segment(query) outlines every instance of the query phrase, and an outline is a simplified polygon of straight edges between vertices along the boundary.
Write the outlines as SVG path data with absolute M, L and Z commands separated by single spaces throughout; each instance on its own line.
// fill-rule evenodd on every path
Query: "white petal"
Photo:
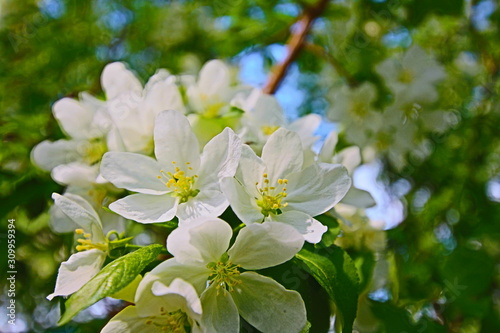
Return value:
M 229 205 L 225 195 L 219 190 L 209 190 L 201 189 L 200 193 L 195 198 L 189 198 L 187 202 L 179 204 L 177 215 L 179 219 L 179 224 L 187 223 L 191 220 L 201 217 L 217 217 L 221 215 Z
M 304 212 L 312 216 L 316 216 L 330 209 L 344 197 L 351 185 L 351 180 L 346 170 L 343 166 L 323 163 L 318 164 L 313 164 L 301 172 L 288 176 L 288 195 L 285 201 L 289 204 L 286 210 L 295 210 Z
M 124 64 L 119 62 L 115 62 L 107 65 L 103 70 L 101 77 L 101 83 L 102 87 L 106 94 L 108 100 L 112 99 L 123 93 L 131 92 L 142 93 L 142 85 L 136 77 L 132 72 L 128 70 Z
M 166 285 L 159 281 L 154 282 L 152 286 L 152 293 L 157 296 L 162 296 L 165 305 L 164 307 L 167 312 L 173 312 L 179 309 L 188 314 L 189 317 L 198 321 L 201 319 L 202 309 L 200 300 L 196 291 L 192 285 L 180 278 L 175 278 L 169 286 Z
M 305 213 L 297 211 L 288 211 L 278 215 L 271 215 L 271 221 L 283 223 L 294 227 L 300 234 L 302 234 L 305 240 L 310 243 L 317 243 L 321 241 L 322 236 L 328 229 L 328 228 L 312 217 Z
M 347 169 L 349 174 L 352 174 L 354 170 L 361 162 L 361 155 L 360 148 L 356 146 L 351 146 L 342 150 L 338 153 L 333 162 L 342 164 Z
M 202 326 L 206 332 L 229 333 L 239 333 L 239 319 L 238 310 L 229 292 L 224 289 L 219 290 L 212 284 L 201 296 L 201 300 L 203 308 L 202 322 Z
M 335 152 L 335 148 L 338 142 L 338 134 L 336 131 L 332 131 L 325 140 L 318 156 L 318 161 L 327 163 L 331 162 L 333 156 Z
M 197 83 L 199 91 L 203 94 L 209 96 L 219 95 L 224 96 L 229 87 L 230 83 L 230 76 L 229 69 L 225 63 L 219 60 L 211 60 L 204 65 L 200 71 L 198 81 Z
M 44 141 L 33 148 L 31 155 L 32 159 L 35 164 L 48 172 L 58 165 L 65 164 L 79 160 L 81 157 L 77 150 L 80 145 L 81 144 L 77 141 L 59 140 L 54 142 Z
M 57 233 L 63 233 L 74 232 L 78 228 L 79 228 L 78 224 L 74 223 L 73 220 L 68 217 L 60 208 L 55 205 L 53 205 L 49 210 L 50 219 L 49 223 L 52 230 Z
M 235 179 L 231 177 L 222 178 L 220 185 L 223 192 L 227 198 L 233 210 L 240 220 L 246 224 L 263 221 L 264 217 L 256 203 L 254 196 L 250 195 L 246 189 Z
M 201 155 L 201 163 L 199 173 L 199 179 L 197 183 L 197 187 L 204 187 L 208 189 L 214 189 L 219 190 L 219 180 L 224 177 L 231 177 L 235 174 L 241 155 L 241 141 L 237 135 L 229 128 L 225 128 L 222 133 L 219 134 L 207 143 Z
M 124 188 L 129 190 L 146 194 L 163 194 L 171 191 L 162 182 L 158 177 L 161 177 L 160 168 L 159 164 L 153 159 L 147 156 L 139 154 L 124 152 L 107 152 L 103 157 L 101 164 L 101 175 L 109 181 L 119 188 Z
M 271 184 L 275 184 L 279 178 L 286 178 L 287 175 L 301 170 L 303 163 L 303 157 L 302 144 L 300 138 L 297 133 L 281 128 L 280 128 L 270 136 L 262 151 L 262 158 L 267 168 Z
M 177 209 L 178 201 L 176 197 L 171 196 L 168 194 L 161 195 L 139 194 L 133 194 L 109 204 L 109 208 L 113 211 L 126 218 L 142 223 L 153 223 L 169 221 L 174 217 Z
M 155 147 L 155 154 L 158 160 L 162 165 L 163 168 L 174 169 L 172 162 L 176 162 L 176 164 L 181 170 L 186 171 L 186 163 L 190 163 L 190 166 L 197 172 L 200 162 L 200 150 L 198 141 L 195 135 L 192 131 L 187 119 L 183 114 L 178 111 L 171 110 L 159 113 L 155 121 L 154 137 Z
M 251 270 L 261 269 L 278 265 L 289 260 L 301 249 L 304 242 L 303 236 L 292 227 L 281 223 L 267 222 L 262 224 L 257 223 L 248 225 L 239 232 L 234 244 L 228 252 L 230 259 L 233 263 L 241 265 L 243 268 Z
M 146 95 L 145 102 L 145 106 L 154 118 L 158 114 L 162 111 L 169 110 L 176 110 L 185 113 L 185 109 L 180 92 L 176 85 L 172 82 L 168 81 L 160 81 L 151 86 Z
M 51 177 L 58 183 L 64 185 L 72 185 L 84 187 L 88 186 L 95 182 L 99 174 L 99 169 L 98 165 L 89 165 L 79 162 L 72 162 L 72 163 L 61 165 L 59 165 L 52 169 L 51 173 Z
M 86 283 L 100 271 L 106 257 L 106 254 L 102 251 L 95 249 L 76 253 L 70 256 L 69 260 L 61 263 L 58 274 L 54 293 L 50 294 L 47 298 L 49 300 L 56 296 L 67 296 L 77 291 Z
M 261 181 L 262 177 L 266 170 L 266 166 L 262 160 L 255 153 L 249 146 L 245 144 L 242 147 L 240 160 L 240 164 L 237 170 L 235 177 L 237 179 L 248 188 L 246 190 L 253 194 L 252 190 L 255 188 L 255 183 Z M 258 195 L 260 193 L 255 189 L 254 195 Z
M 282 285 L 270 278 L 262 276 L 253 272 L 245 272 L 240 275 L 241 283 L 236 286 L 232 296 L 242 317 L 253 326 L 263 332 L 284 333 L 295 332 L 299 332 L 306 326 L 306 311 L 304 303 L 299 293 L 295 291 L 285 289 Z
M 344 198 L 341 201 L 342 203 L 360 208 L 368 208 L 374 206 L 376 203 L 374 199 L 370 193 L 364 190 L 359 189 L 354 187 L 351 187 Z
M 56 206 L 69 218 L 76 224 L 86 232 L 92 234 L 93 240 L 100 242 L 104 242 L 104 237 L 102 229 L 102 225 L 99 217 L 96 212 L 89 203 L 79 196 L 68 193 L 61 195 L 53 192 L 52 197 Z
M 91 138 L 89 134 L 91 125 L 94 115 L 94 111 L 88 109 L 78 101 L 71 98 L 64 98 L 57 101 L 53 106 L 53 112 L 54 116 L 59 122 L 63 130 L 71 137 L 75 139 L 87 139 Z
M 309 114 L 297 119 L 286 128 L 297 133 L 301 138 L 303 140 L 313 136 L 315 131 L 319 126 L 321 122 L 321 116 L 317 114 Z
M 196 290 L 198 294 L 201 294 L 206 287 L 208 277 L 211 271 L 206 266 L 196 265 L 184 265 L 177 262 L 175 258 L 171 258 L 161 263 L 152 270 L 151 272 L 146 274 L 139 285 L 136 292 L 135 302 L 141 310 L 153 305 L 151 303 L 156 301 L 151 289 L 154 282 L 159 281 L 167 285 L 171 284 L 174 279 L 181 278 L 191 284 Z
M 136 306 L 128 306 L 112 318 L 104 327 L 101 331 L 101 333 L 133 333 L 137 332 L 160 333 L 164 333 L 162 327 L 151 324 L 146 324 L 148 318 L 141 317 L 138 312 Z
M 222 255 L 228 249 L 230 240 L 232 236 L 232 230 L 229 224 L 219 219 L 204 219 L 201 223 L 191 227 L 187 226 L 183 226 L 176 229 L 170 234 L 167 240 L 167 249 L 176 259 L 180 263 L 190 264 L 191 263 L 206 263 L 218 261 Z

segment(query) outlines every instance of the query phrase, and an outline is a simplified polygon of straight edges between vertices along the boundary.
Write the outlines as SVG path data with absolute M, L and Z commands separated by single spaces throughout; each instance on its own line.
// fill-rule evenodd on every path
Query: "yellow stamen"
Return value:
M 180 197 L 180 202 L 182 203 L 187 202 L 189 198 L 194 197 L 199 193 L 199 190 L 194 188 L 195 181 L 198 176 L 194 175 L 190 176 L 183 170 L 180 167 L 176 166 L 174 172 L 165 172 L 164 170 L 160 170 L 160 176 L 157 177 L 165 186 L 173 191 L 172 195 Z M 176 165 L 176 161 L 172 161 L 172 165 Z M 192 170 L 192 168 L 188 166 L 187 170 Z M 190 162 L 186 162 L 186 165 L 190 165 Z

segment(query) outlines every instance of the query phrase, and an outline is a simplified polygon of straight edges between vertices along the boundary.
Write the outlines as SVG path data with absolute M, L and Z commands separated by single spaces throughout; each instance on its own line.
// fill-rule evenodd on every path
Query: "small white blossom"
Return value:
M 59 269 L 54 293 L 51 294 L 46 298 L 50 300 L 56 296 L 67 296 L 77 291 L 86 283 L 99 272 L 104 262 L 107 255 L 108 247 L 106 238 L 103 232 L 101 220 L 99 216 L 88 202 L 79 196 L 67 193 L 63 196 L 54 192 L 53 197 L 56 206 L 70 219 L 80 228 L 74 231 L 83 237 L 78 239 L 79 244 L 76 248 L 78 252 L 70 256 L 69 260 L 62 263 Z
M 206 332 L 222 332 L 226 333 L 239 332 L 239 314 L 252 325 L 263 332 L 299 332 L 306 324 L 305 307 L 300 295 L 295 291 L 287 290 L 271 278 L 265 277 L 248 270 L 256 270 L 278 265 L 291 259 L 301 248 L 304 241 L 301 235 L 292 227 L 282 224 L 274 223 L 254 224 L 241 229 L 233 245 L 229 248 L 232 232 L 231 227 L 225 222 L 219 219 L 198 219 L 189 227 L 181 227 L 173 231 L 167 239 L 167 248 L 175 257 L 162 263 L 145 276 L 138 291 L 138 302 L 146 301 L 151 298 L 146 292 L 154 281 L 160 281 L 167 285 L 176 278 L 180 277 L 191 283 L 201 295 L 203 314 L 201 323 Z
M 112 203 L 110 209 L 127 218 L 143 223 L 165 222 L 177 215 L 181 222 L 201 216 L 218 216 L 227 208 L 228 203 L 219 186 L 219 178 L 235 175 L 241 151 L 241 141 L 229 127 L 211 140 L 204 148 L 201 154 L 198 142 L 185 116 L 176 111 L 164 111 L 157 116 L 154 130 L 155 152 L 157 160 L 143 155 L 125 152 L 109 152 L 104 155 L 101 165 L 102 176 L 118 187 L 138 192 Z
M 272 134 L 263 148 L 261 159 L 247 146 L 243 145 L 241 160 L 235 177 L 227 177 L 221 180 L 221 188 L 226 195 L 235 213 L 245 224 L 260 223 L 264 221 L 280 222 L 292 225 L 302 234 L 308 242 L 316 243 L 320 241 L 323 233 L 328 229 L 312 217 L 322 214 L 330 209 L 341 200 L 350 188 L 351 181 L 345 168 L 340 165 L 336 165 L 324 163 L 315 163 L 304 168 L 304 157 L 301 140 L 298 135 L 294 132 L 281 128 Z

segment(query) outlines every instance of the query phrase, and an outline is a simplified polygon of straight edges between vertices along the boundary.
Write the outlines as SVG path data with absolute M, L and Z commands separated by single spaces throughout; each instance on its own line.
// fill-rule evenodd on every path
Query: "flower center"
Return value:
M 411 83 L 413 80 L 415 75 L 414 74 L 411 70 L 405 69 L 403 69 L 399 75 L 398 80 L 403 83 Z
M 162 306 L 160 309 L 160 316 L 150 317 L 145 321 L 146 324 L 154 326 L 161 330 L 161 331 L 175 333 L 185 333 L 190 331 L 185 329 L 189 324 L 187 315 L 183 311 L 179 310 L 172 312 L 166 312 Z
M 263 134 L 268 136 L 272 134 L 281 127 L 277 126 L 265 125 L 261 127 L 261 130 Z
M 190 197 L 195 197 L 200 191 L 199 189 L 195 189 L 194 186 L 197 177 L 199 176 L 197 175 L 188 176 L 185 171 L 181 170 L 178 166 L 175 166 L 175 173 L 163 171 L 165 170 L 160 170 L 161 175 L 157 177 L 160 181 L 166 185 L 169 189 L 173 190 L 173 195 L 180 197 L 180 202 L 183 203 L 187 202 Z M 186 166 L 188 170 L 187 172 L 194 170 L 189 166 L 191 162 L 186 162 Z M 176 161 L 173 161 L 172 164 L 176 165 Z
M 92 165 L 98 162 L 99 162 L 103 155 L 107 150 L 107 147 L 104 141 L 98 138 L 90 141 L 83 148 L 83 153 L 82 151 L 83 159 L 84 161 L 90 165 Z
M 78 251 L 82 251 L 94 249 L 94 248 L 102 251 L 105 252 L 109 249 L 107 244 L 99 243 L 93 243 L 91 240 L 91 234 L 89 233 L 84 233 L 86 232 L 82 229 L 77 229 L 76 228 L 75 233 L 79 235 L 81 235 L 85 238 L 80 238 L 76 241 L 80 244 L 76 246 L 76 250 Z
M 219 101 L 221 100 L 217 97 L 210 96 L 203 94 L 202 93 L 200 97 L 205 107 L 205 111 L 201 114 L 207 118 L 214 118 L 219 116 L 221 112 L 221 110 L 226 104 L 226 103 Z
M 359 118 L 365 118 L 368 114 L 369 111 L 368 106 L 367 104 L 359 101 L 352 101 L 351 104 L 350 110 L 352 114 Z
M 234 286 L 241 283 L 241 281 L 239 278 L 240 273 L 238 269 L 241 266 L 232 264 L 228 259 L 229 258 L 226 252 L 219 261 L 209 263 L 207 266 L 212 272 L 209 278 L 209 284 L 215 283 L 217 291 L 217 296 L 221 290 L 228 290 L 232 292 Z
M 281 213 L 280 209 L 288 206 L 288 203 L 283 202 L 287 196 L 286 189 L 287 191 L 286 184 L 288 184 L 288 179 L 278 179 L 276 186 L 269 186 L 270 181 L 269 181 L 267 173 L 264 173 L 262 183 L 260 188 L 259 186 L 259 182 L 256 183 L 257 189 L 262 197 L 258 198 L 256 202 L 261 209 L 261 213 L 266 217 L 272 214 L 276 215 Z

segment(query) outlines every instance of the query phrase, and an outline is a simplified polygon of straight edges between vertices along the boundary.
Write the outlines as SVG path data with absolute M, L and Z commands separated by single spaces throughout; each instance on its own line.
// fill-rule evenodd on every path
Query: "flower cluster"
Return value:
M 446 72 L 442 65 L 418 45 L 414 45 L 403 54 L 399 54 L 385 60 L 375 66 L 375 71 L 384 81 L 391 96 L 385 96 L 379 92 L 374 84 L 367 82 L 355 87 L 343 86 L 334 90 L 331 96 L 332 106 L 329 112 L 329 118 L 334 121 L 340 121 L 345 128 L 345 136 L 348 141 L 362 147 L 372 147 L 378 152 L 387 153 L 388 158 L 395 167 L 400 169 L 405 166 L 407 162 L 406 157 L 409 152 L 416 158 L 422 159 L 429 154 L 428 141 L 420 133 L 442 133 L 453 125 L 455 114 L 451 111 L 440 110 L 436 103 L 439 97 L 439 91 L 436 86 L 446 78 Z M 382 109 L 377 108 L 387 97 L 388 101 Z
M 55 290 L 48 298 L 73 295 L 98 273 L 115 248 L 126 249 L 128 225 L 134 221 L 144 225 L 174 221 L 177 226 L 168 236 L 165 249 L 172 257 L 159 264 L 140 281 L 134 293 L 133 304 L 117 314 L 105 327 L 102 332 L 144 332 L 149 331 L 190 332 L 239 332 L 240 317 L 262 332 L 300 332 L 306 324 L 306 309 L 300 294 L 284 287 L 272 278 L 253 272 L 282 264 L 292 259 L 303 247 L 304 242 L 319 243 L 328 228 L 315 217 L 331 210 L 352 187 L 348 170 L 325 152 L 317 156 L 312 149 L 320 117 L 316 115 L 305 116 L 292 123 L 287 123 L 282 110 L 274 97 L 232 82 L 229 67 L 215 59 L 204 66 L 198 76 L 175 76 L 162 69 L 152 76 L 144 87 L 132 72 L 121 63 L 107 64 L 100 79 L 107 100 L 100 100 L 82 92 L 79 99 L 64 98 L 54 104 L 52 112 L 69 138 L 54 142 L 44 141 L 34 148 L 32 155 L 34 163 L 51 174 L 55 181 L 68 187 L 63 195 L 53 193 L 54 204 L 51 210 L 52 225 L 57 232 L 75 231 L 77 252 L 61 264 Z

